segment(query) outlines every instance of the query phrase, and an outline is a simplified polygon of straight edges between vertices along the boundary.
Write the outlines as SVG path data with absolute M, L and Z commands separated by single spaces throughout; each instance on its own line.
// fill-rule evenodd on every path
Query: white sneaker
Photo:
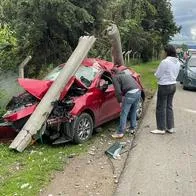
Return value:
M 168 129 L 167 132 L 170 133 L 175 133 L 177 131 L 175 129 L 171 128 L 172 129 Z
M 165 130 L 159 130 L 158 129 L 150 131 L 151 133 L 156 134 L 165 134 Z

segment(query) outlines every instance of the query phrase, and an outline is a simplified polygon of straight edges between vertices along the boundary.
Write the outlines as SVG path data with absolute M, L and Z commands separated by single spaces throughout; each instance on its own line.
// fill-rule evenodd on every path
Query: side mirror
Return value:
M 108 85 L 107 81 L 106 81 L 102 79 L 101 79 L 99 84 L 99 88 L 103 91 L 106 91 L 108 87 Z

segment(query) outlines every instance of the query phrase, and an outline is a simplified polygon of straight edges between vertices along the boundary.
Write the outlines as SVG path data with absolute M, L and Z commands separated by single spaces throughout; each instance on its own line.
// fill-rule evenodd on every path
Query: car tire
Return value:
M 140 99 L 138 103 L 137 108 L 136 115 L 138 121 L 142 116 L 143 114 L 143 111 L 144 101 L 142 97 L 140 97 Z
M 93 127 L 93 121 L 91 116 L 87 113 L 82 113 L 76 120 L 74 124 L 74 127 L 73 127 L 75 134 L 74 132 L 74 136 L 73 139 L 74 143 L 79 144 L 83 143 L 90 139 L 92 135 L 94 125 Z

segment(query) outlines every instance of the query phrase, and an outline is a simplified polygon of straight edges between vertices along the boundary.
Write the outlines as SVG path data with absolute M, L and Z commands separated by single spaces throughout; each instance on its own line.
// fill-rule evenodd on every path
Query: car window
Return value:
M 101 77 L 101 79 L 106 81 L 109 86 L 112 85 L 113 85 L 112 80 L 111 74 L 108 72 L 104 72 Z
M 191 67 L 196 67 L 196 58 L 190 58 L 190 60 L 188 62 L 188 66 Z
M 80 81 L 84 83 L 84 86 L 85 84 L 88 88 L 90 86 L 95 77 L 99 70 L 97 67 L 93 66 L 87 66 L 81 65 L 78 69 L 75 75 L 77 79 L 82 80 Z M 57 67 L 50 72 L 44 79 L 45 80 L 52 80 L 54 81 L 58 76 L 63 67 L 64 66 L 59 66 Z
M 92 66 L 82 66 L 84 65 L 80 66 L 75 75 L 77 79 L 81 80 L 87 87 L 89 87 L 94 79 L 99 70 L 96 67 Z

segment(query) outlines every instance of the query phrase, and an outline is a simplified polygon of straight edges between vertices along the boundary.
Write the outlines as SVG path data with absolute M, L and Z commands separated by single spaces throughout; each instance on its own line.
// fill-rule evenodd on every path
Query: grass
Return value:
M 158 61 L 152 61 L 152 62 L 137 64 L 139 65 L 131 65 L 129 66 L 135 70 L 135 71 L 141 75 L 141 80 L 145 90 L 148 92 L 153 93 L 156 91 L 157 87 L 157 81 L 154 75 L 155 72 L 157 67 L 158 66 L 160 62 Z
M 0 195 L 3 196 L 33 196 L 38 195 L 41 188 L 48 183 L 51 177 L 52 172 L 55 171 L 62 170 L 67 160 L 69 155 L 73 154 L 73 153 L 77 155 L 86 151 L 90 142 L 88 142 L 82 145 L 67 145 L 64 147 L 53 147 L 45 145 L 38 144 L 30 147 L 26 149 L 23 153 L 19 153 L 12 151 L 8 150 L 8 145 L 4 144 L 0 144 Z
M 74 145 L 70 144 L 63 147 L 54 147 L 45 145 L 37 144 L 33 146 L 29 147 L 22 153 L 18 153 L 9 150 L 8 145 L 4 144 L 0 144 L 0 196 L 32 196 L 39 195 L 40 189 L 41 189 L 48 184 L 51 178 L 51 174 L 56 171 L 62 170 L 65 165 L 69 155 L 73 153 L 77 155 L 86 152 L 89 146 L 93 143 L 93 138 L 92 140 L 82 145 Z M 154 93 L 157 87 L 157 83 L 155 78 L 154 73 L 159 63 L 157 60 L 152 62 L 131 66 L 135 71 L 141 75 L 142 84 L 146 90 L 151 93 Z

